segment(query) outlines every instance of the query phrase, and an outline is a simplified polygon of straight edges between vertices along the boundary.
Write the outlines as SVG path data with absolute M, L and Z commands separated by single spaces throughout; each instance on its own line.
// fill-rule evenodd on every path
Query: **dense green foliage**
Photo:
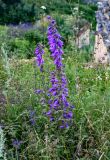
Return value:
M 34 22 L 38 19 L 39 19 L 41 14 L 42 14 L 41 6 L 45 6 L 46 8 L 45 12 L 48 14 L 57 13 L 61 15 L 65 14 L 67 15 L 74 14 L 74 8 L 77 7 L 79 8 L 79 16 L 81 12 L 81 17 L 83 17 L 87 19 L 87 20 L 93 24 L 93 28 L 95 25 L 95 14 L 96 6 L 92 4 L 84 4 L 81 2 L 77 0 L 73 1 L 67 0 L 69 1 L 63 0 L 52 0 L 47 2 L 46 0 L 34 0 L 36 1 L 30 0 L 25 0 L 27 1 L 21 0 L 12 0 L 12 2 L 4 0 L 1 0 L 0 3 L 0 24 L 6 24 L 8 23 L 17 24 L 21 22 Z
M 0 24 L 10 24 L 8 23 L 18 24 L 20 22 L 27 22 L 27 21 L 31 22 L 35 21 L 35 14 L 36 16 L 35 9 L 35 5 L 34 3 L 30 4 L 24 2 L 26 1 L 17 0 L 19 1 L 12 0 L 12 2 L 3 0 L 1 1 L 0 2 Z
M 16 57 L 21 58 L 30 58 L 34 56 L 34 54 L 33 53 L 37 43 L 41 42 L 45 40 L 46 42 L 46 38 L 43 35 L 41 31 L 33 29 L 29 29 L 28 31 L 24 31 L 24 28 L 23 30 L 18 28 L 16 29 L 17 28 L 6 27 L 0 26 L 0 45 L 6 44 L 7 52 L 8 57 L 11 58 L 13 57 L 18 58 Z

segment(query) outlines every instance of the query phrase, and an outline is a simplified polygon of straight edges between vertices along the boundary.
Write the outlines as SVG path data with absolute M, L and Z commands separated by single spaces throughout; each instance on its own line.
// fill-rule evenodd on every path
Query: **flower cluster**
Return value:
M 63 51 L 62 46 L 63 48 L 63 43 L 61 40 L 61 36 L 58 32 L 56 28 L 56 24 L 55 20 L 53 20 L 49 15 L 48 19 L 49 21 L 49 25 L 47 33 L 50 49 L 51 53 L 51 57 L 53 58 L 54 63 L 56 67 L 55 71 L 51 73 L 50 80 L 52 86 L 49 90 L 50 95 L 51 93 L 51 99 L 49 100 L 49 104 L 50 108 L 48 112 L 47 111 L 47 115 L 50 119 L 50 120 L 54 121 L 56 120 L 59 124 L 61 129 L 62 128 L 67 128 L 69 125 L 73 116 L 72 110 L 73 106 L 72 108 L 71 106 L 67 99 L 68 98 L 68 94 L 67 81 L 66 76 L 63 70 L 62 57 Z
M 72 122 L 73 114 L 72 109 L 75 107 L 72 107 L 68 101 L 68 92 L 66 75 L 65 75 L 62 61 L 63 49 L 63 43 L 62 38 L 58 31 L 57 30 L 56 25 L 56 21 L 54 20 L 49 16 L 47 17 L 48 19 L 49 25 L 47 31 L 47 35 L 49 47 L 51 53 L 50 55 L 53 60 L 55 68 L 54 71 L 52 71 L 50 76 L 51 88 L 49 88 L 46 94 L 47 95 L 49 95 L 49 101 L 47 97 L 47 99 L 46 102 L 49 107 L 48 111 L 46 111 L 46 114 L 48 118 L 52 121 L 56 122 L 60 128 L 68 128 Z M 41 70 L 43 67 L 43 65 L 44 61 L 42 57 L 42 56 L 44 53 L 42 45 L 38 45 L 35 52 L 36 56 L 37 63 Z M 40 90 L 36 90 L 36 93 L 39 94 L 43 91 Z
M 52 85 L 52 86 L 49 90 L 50 95 L 51 93 L 51 98 L 48 103 L 50 107 L 49 111 L 47 112 L 47 116 L 49 117 L 51 121 L 57 121 L 59 124 L 61 129 L 62 128 L 69 127 L 69 123 L 70 123 L 73 116 L 72 110 L 74 107 L 70 105 L 70 104 L 67 99 L 68 97 L 68 93 L 67 82 L 65 74 L 63 73 L 57 78 L 56 74 L 57 73 L 53 72 L 52 71 L 50 80 Z
M 62 49 L 63 43 L 61 39 L 61 36 L 58 32 L 56 28 L 56 24 L 55 20 L 53 20 L 49 15 L 48 17 L 49 23 L 50 23 L 47 31 L 47 35 L 49 43 L 51 54 L 52 52 L 51 57 L 52 57 L 54 61 L 54 65 L 55 64 L 57 69 L 61 69 L 62 63 L 62 57 L 63 51 Z
M 39 44 L 38 44 L 37 48 L 35 50 L 36 61 L 38 66 L 42 72 L 43 65 L 44 63 L 43 54 L 44 54 L 43 45 Z

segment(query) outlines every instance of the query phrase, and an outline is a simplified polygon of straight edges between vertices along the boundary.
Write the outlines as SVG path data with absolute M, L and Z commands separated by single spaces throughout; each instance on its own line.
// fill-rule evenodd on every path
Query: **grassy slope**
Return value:
M 100 65 L 93 65 L 93 68 L 89 68 L 83 63 L 78 61 L 79 56 L 83 55 L 74 55 L 75 53 L 71 52 L 71 56 L 66 56 L 64 59 L 65 68 L 69 83 L 70 99 L 75 106 L 74 115 L 74 123 L 73 127 L 66 132 L 60 133 L 56 131 L 55 128 L 49 128 L 45 129 L 43 124 L 48 124 L 43 116 L 41 116 L 41 110 L 42 106 L 37 103 L 37 96 L 33 95 L 34 81 L 34 73 L 33 62 L 26 63 L 24 62 L 19 64 L 15 63 L 12 69 L 14 76 L 13 76 L 8 95 L 9 95 L 8 99 L 13 98 L 13 105 L 9 103 L 7 106 L 7 117 L 5 120 L 7 124 L 8 128 L 6 132 L 12 131 L 16 132 L 10 136 L 11 138 L 16 136 L 20 138 L 24 141 L 28 141 L 28 144 L 24 144 L 24 146 L 20 152 L 20 156 L 23 156 L 24 152 L 26 152 L 31 160 L 32 153 L 34 159 L 41 159 L 45 160 L 49 158 L 49 159 L 58 159 L 62 157 L 67 159 L 71 159 L 73 155 L 76 159 L 80 158 L 80 160 L 96 160 L 103 156 L 103 160 L 110 159 L 109 145 L 110 139 L 110 106 L 110 75 L 110 70 L 108 66 L 104 67 Z M 29 106 L 33 106 L 36 111 L 37 115 L 36 119 L 36 125 L 33 129 L 29 124 L 28 115 L 28 110 Z M 51 146 L 53 142 L 56 138 L 60 140 L 54 147 L 54 153 L 50 150 L 47 149 L 53 147 Z M 39 85 L 39 79 L 40 75 L 37 69 L 36 85 Z M 46 132 L 48 132 L 48 146 L 46 146 L 45 137 Z M 34 146 L 33 151 L 29 148 L 31 147 L 33 136 L 34 138 L 34 144 L 36 148 Z M 57 132 L 58 135 L 54 134 Z M 11 151 L 9 149 L 9 154 Z M 24 132 L 25 138 L 23 135 Z M 74 152 L 74 155 L 71 154 Z M 9 127 L 11 124 L 11 128 Z M 44 157 L 47 156 L 48 158 Z

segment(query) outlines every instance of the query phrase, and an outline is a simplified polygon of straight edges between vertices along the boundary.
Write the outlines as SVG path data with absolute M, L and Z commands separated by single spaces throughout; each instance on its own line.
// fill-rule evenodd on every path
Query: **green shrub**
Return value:
M 26 3 L 25 1 L 21 0 L 15 1 L 11 3 L 8 2 L 10 1 L 6 1 L 2 0 L 1 2 L 0 0 L 1 5 L 0 6 L 0 23 L 3 24 L 15 23 L 18 24 L 20 22 L 31 22 L 35 21 L 36 10 L 35 7 L 35 3 Z
M 26 40 L 27 40 L 32 43 L 32 42 L 36 42 L 37 43 L 44 40 L 44 36 L 37 30 L 30 30 L 26 32 L 24 36 Z
M 28 40 L 16 38 L 11 40 L 10 39 L 9 45 L 8 43 L 9 49 L 10 50 L 8 56 L 11 57 L 13 56 L 21 58 L 29 58 L 33 56 L 33 52 L 32 54 L 34 47 L 35 49 L 35 44 L 33 43 L 30 44 Z

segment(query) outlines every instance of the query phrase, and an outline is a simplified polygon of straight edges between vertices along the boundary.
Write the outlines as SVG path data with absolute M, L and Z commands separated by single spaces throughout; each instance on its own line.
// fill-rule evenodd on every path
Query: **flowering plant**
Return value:
M 58 126 L 61 128 L 68 128 L 72 122 L 73 114 L 72 110 L 74 107 L 70 105 L 70 104 L 68 101 L 68 94 L 67 81 L 66 76 L 64 72 L 64 67 L 62 61 L 62 55 L 64 54 L 63 49 L 63 43 L 62 38 L 58 31 L 57 30 L 56 25 L 56 21 L 49 16 L 47 17 L 49 24 L 47 31 L 47 35 L 49 47 L 50 53 L 51 51 L 50 57 L 52 58 L 55 68 L 50 74 L 50 78 L 51 86 L 47 92 L 48 95 L 50 95 L 48 102 L 47 100 L 48 107 L 48 111 L 46 111 L 46 115 L 50 120 L 51 121 L 57 122 Z M 44 70 L 43 69 L 44 60 L 43 57 L 44 52 L 43 48 L 41 44 L 38 44 L 38 45 L 35 51 L 37 65 L 40 67 L 40 71 Z

